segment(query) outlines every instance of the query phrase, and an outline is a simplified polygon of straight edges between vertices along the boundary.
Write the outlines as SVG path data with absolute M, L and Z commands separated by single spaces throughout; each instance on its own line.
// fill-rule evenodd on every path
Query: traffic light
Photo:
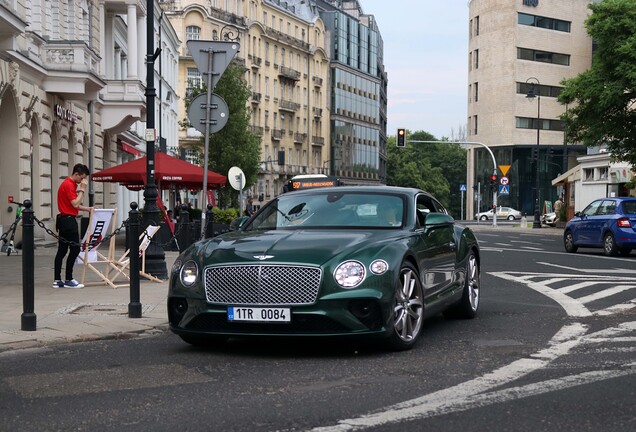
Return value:
M 532 160 L 538 160 L 539 156 L 539 148 L 536 146 L 535 145 L 532 149 L 532 151 L 531 156 Z
M 495 188 L 498 186 L 498 179 L 497 175 L 493 174 L 491 176 L 490 174 L 491 185 L 494 189 Z
M 397 147 L 405 147 L 406 143 L 406 130 L 401 128 L 397 130 Z

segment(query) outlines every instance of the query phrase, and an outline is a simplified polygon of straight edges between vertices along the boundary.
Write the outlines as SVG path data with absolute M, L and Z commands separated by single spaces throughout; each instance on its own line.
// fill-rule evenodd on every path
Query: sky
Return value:
M 374 15 L 384 41 L 384 62 L 388 77 L 388 117 L 387 136 L 396 135 L 397 128 L 405 128 L 411 131 L 427 131 L 437 138 L 458 136 L 460 128 L 465 129 L 467 120 L 468 32 L 468 0 L 359 0 L 364 13 Z

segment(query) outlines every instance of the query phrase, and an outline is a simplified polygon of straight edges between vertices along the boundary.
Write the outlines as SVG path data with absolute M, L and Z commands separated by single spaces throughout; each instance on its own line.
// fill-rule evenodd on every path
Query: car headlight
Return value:
M 181 283 L 186 286 L 190 286 L 195 283 L 198 277 L 198 268 L 197 264 L 193 261 L 187 261 L 181 269 L 180 276 Z
M 359 285 L 364 280 L 366 272 L 364 266 L 359 261 L 346 261 L 337 266 L 334 272 L 334 277 L 339 286 L 346 288 L 353 288 Z

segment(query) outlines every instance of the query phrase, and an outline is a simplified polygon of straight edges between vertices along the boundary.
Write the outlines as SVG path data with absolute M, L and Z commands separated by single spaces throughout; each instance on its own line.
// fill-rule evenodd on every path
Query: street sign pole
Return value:
M 217 109 L 222 105 L 226 108 L 216 111 L 222 118 L 220 124 L 213 129 L 216 133 L 224 126 L 228 116 L 227 106 L 222 98 L 212 93 L 213 89 L 231 61 L 239 50 L 239 44 L 234 41 L 216 41 L 190 40 L 186 43 L 200 72 L 207 75 L 206 83 L 207 89 L 205 107 L 204 151 L 203 208 L 207 205 L 208 170 L 210 125 L 218 120 L 213 119 L 212 106 L 213 95 L 219 101 L 214 108 Z M 201 235 L 205 235 L 205 212 L 202 212 Z M 197 120 L 199 124 L 201 119 L 195 119 L 189 115 L 190 122 L 198 129 Z M 198 113 L 195 105 L 189 112 Z M 198 96 L 190 104 L 196 104 Z

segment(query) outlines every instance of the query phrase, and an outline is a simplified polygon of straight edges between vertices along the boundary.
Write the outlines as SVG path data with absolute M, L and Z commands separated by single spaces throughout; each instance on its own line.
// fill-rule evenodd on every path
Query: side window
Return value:
M 616 205 L 615 201 L 611 200 L 604 200 L 599 208 L 598 213 L 600 215 L 609 215 L 614 213 L 615 211 Z
M 432 213 L 439 212 L 439 207 L 442 206 L 430 197 L 426 195 L 418 195 L 416 199 L 416 220 L 417 226 L 423 226 L 425 221 L 426 215 Z
M 601 203 L 601 201 L 595 201 L 591 203 L 590 203 L 583 211 L 582 213 L 587 216 L 591 216 L 597 214 L 597 211 Z

